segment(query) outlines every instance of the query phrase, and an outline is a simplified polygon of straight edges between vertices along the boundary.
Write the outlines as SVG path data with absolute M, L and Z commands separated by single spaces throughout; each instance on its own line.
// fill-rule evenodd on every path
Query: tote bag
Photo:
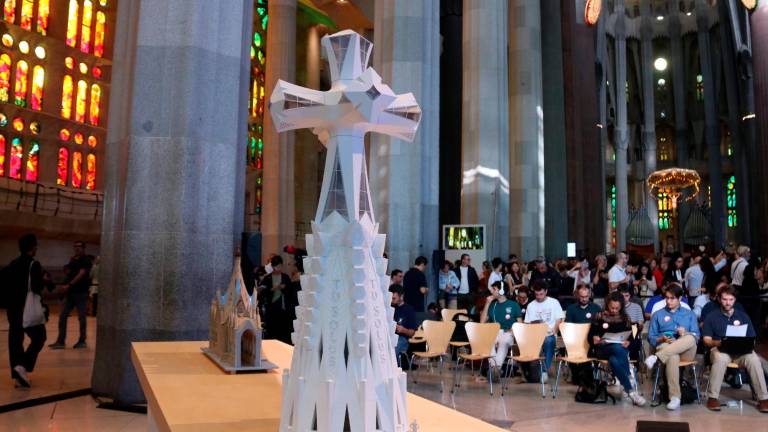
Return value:
M 23 327 L 27 328 L 42 324 L 45 324 L 45 317 L 41 299 L 41 296 L 33 292 L 31 288 L 31 270 L 34 260 L 30 265 L 28 279 L 28 288 L 23 315 Z

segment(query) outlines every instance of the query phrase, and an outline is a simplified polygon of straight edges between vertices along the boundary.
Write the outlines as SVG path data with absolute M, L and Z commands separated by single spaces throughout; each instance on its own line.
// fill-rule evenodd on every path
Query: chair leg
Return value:
M 440 391 L 442 394 L 444 390 L 443 373 L 444 364 L 443 355 L 439 355 L 439 369 L 440 387 Z
M 652 394 L 652 402 L 656 401 L 657 392 L 661 368 L 660 367 L 660 363 L 657 362 L 656 369 L 656 371 L 654 383 Z
M 540 372 L 540 378 L 541 386 L 542 398 L 546 398 L 545 384 L 544 381 L 544 366 L 542 360 L 538 360 L 539 364 Z
M 699 381 L 696 364 L 692 364 L 692 369 L 694 377 L 694 382 L 696 390 L 697 396 L 697 402 L 702 405 L 700 390 Z
M 552 390 L 552 396 L 554 400 L 556 398 L 559 387 L 559 382 L 561 375 L 561 369 L 563 362 L 561 359 L 558 363 L 555 382 L 553 387 Z
M 417 372 L 413 368 L 413 366 L 415 358 L 415 354 L 412 354 L 409 361 L 410 372 L 411 372 L 413 384 L 417 384 L 417 380 L 416 376 Z
M 490 390 L 490 396 L 493 396 L 493 374 L 495 367 L 495 361 L 493 367 L 491 364 L 491 360 L 489 357 L 486 361 L 488 365 L 488 379 Z

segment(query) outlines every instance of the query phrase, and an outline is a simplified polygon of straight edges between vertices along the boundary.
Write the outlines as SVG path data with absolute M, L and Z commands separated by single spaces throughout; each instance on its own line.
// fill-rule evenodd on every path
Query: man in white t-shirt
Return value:
M 609 292 L 613 292 L 617 290 L 620 285 L 627 284 L 630 280 L 630 278 L 626 271 L 627 260 L 628 260 L 626 253 L 620 251 L 617 255 L 617 262 L 609 271 Z
M 489 277 L 487 284 L 488 287 L 491 287 L 495 282 L 499 281 L 503 281 L 503 273 L 502 275 L 503 262 L 498 256 L 492 260 L 491 266 L 492 264 L 492 271 Z
M 547 284 L 542 280 L 538 280 L 533 282 L 531 286 L 535 296 L 535 301 L 529 303 L 526 310 L 524 323 L 535 323 L 539 322 L 546 323 L 548 327 L 547 337 L 545 338 L 542 349 L 545 359 L 545 371 L 549 371 L 551 365 L 553 360 L 556 347 L 556 335 L 558 328 L 564 317 L 564 313 L 558 301 L 547 296 Z M 544 381 L 549 379 L 545 372 Z
M 744 271 L 748 264 L 751 252 L 748 246 L 741 245 L 737 249 L 736 253 L 737 259 L 733 263 L 731 267 L 731 283 L 738 289 L 742 286 L 744 278 Z

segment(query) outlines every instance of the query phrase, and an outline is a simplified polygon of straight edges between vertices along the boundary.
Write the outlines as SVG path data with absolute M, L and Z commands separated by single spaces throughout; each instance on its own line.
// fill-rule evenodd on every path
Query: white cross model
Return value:
M 396 95 L 367 64 L 373 45 L 355 32 L 347 30 L 322 38 L 322 45 L 330 67 L 333 87 L 325 92 L 304 88 L 279 80 L 271 96 L 269 109 L 278 132 L 309 127 L 328 148 L 320 199 L 311 233 L 306 236 L 308 256 L 305 260 L 293 335 L 294 348 L 291 369 L 284 371 L 280 432 L 339 432 L 346 430 L 365 432 L 404 432 L 408 430 L 405 374 L 398 368 L 394 352 L 397 339 L 388 289 L 387 260 L 383 258 L 385 235 L 377 233 L 365 163 L 364 134 L 376 131 L 412 142 L 419 124 L 421 111 L 412 94 Z

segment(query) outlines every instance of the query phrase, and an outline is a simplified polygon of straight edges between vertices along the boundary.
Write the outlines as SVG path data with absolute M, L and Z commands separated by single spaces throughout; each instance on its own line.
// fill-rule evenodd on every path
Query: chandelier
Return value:
M 701 178 L 695 170 L 679 168 L 670 168 L 656 171 L 650 174 L 647 180 L 649 190 L 653 198 L 658 200 L 659 192 L 665 192 L 672 200 L 672 207 L 676 208 L 679 198 L 687 191 L 691 192 L 685 199 L 687 201 L 693 199 L 698 193 L 700 189 Z

